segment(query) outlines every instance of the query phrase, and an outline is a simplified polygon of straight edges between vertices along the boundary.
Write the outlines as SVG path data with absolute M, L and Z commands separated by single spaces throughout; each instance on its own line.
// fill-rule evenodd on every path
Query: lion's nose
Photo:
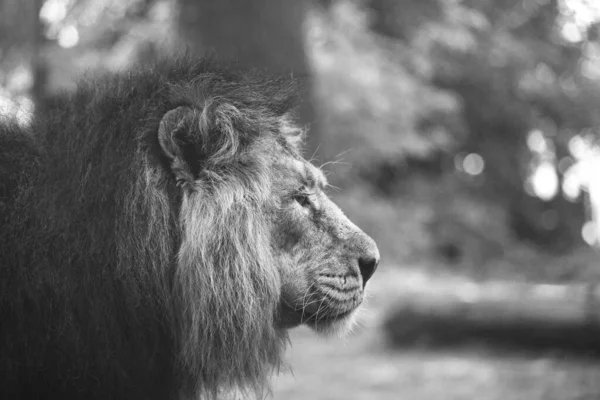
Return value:
M 369 250 L 359 257 L 358 262 L 361 275 L 363 279 L 363 289 L 367 282 L 372 276 L 377 268 L 380 258 L 379 252 L 377 247 L 374 241 L 370 240 Z

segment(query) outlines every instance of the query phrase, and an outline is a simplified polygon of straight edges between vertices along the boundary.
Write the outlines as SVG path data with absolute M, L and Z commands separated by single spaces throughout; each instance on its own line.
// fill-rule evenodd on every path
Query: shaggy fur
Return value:
M 379 256 L 375 243 L 343 215 L 323 192 L 326 182 L 320 171 L 301 158 L 299 146 L 303 132 L 290 122 L 295 89 L 294 81 L 268 81 L 223 70 L 210 63 L 182 62 L 81 83 L 75 94 L 54 99 L 38 112 L 27 130 L 6 122 L 0 128 L 0 399 L 183 399 L 216 398 L 232 392 L 265 397 L 269 374 L 281 364 L 287 329 L 305 322 L 319 332 L 344 331 L 364 297 L 364 285 L 377 267 Z
M 273 322 L 279 300 L 280 282 L 269 249 L 268 223 L 261 208 L 269 201 L 271 181 L 266 163 L 272 148 L 287 141 L 278 127 L 293 103 L 293 82 L 267 82 L 222 71 L 206 62 L 194 65 L 183 62 L 81 84 L 72 98 L 59 98 L 38 114 L 28 132 L 6 123 L 0 130 L 0 279 L 0 390 L 2 398 L 164 399 L 202 395 L 215 397 L 222 388 L 249 388 L 260 392 L 270 371 L 279 365 L 286 333 L 275 329 Z M 206 104 L 195 117 L 202 125 L 202 139 L 183 137 L 196 165 L 177 167 L 161 150 L 156 133 L 162 117 L 173 108 Z M 298 130 L 286 134 L 294 141 Z M 298 151 L 286 143 L 289 152 Z M 188 184 L 193 190 L 179 190 Z

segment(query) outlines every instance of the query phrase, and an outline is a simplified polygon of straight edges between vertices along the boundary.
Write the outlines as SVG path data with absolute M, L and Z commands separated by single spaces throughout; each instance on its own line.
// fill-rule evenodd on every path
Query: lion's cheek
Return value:
M 282 301 L 280 304 L 277 315 L 275 319 L 275 327 L 278 329 L 290 329 L 299 326 L 302 322 L 302 316 L 291 307 L 287 303 Z
M 272 238 L 273 250 L 277 253 L 284 253 L 292 257 L 295 248 L 302 239 L 305 234 L 305 229 L 303 229 L 301 221 L 298 221 L 296 217 L 290 213 L 285 213 L 278 216 L 273 224 L 274 228 L 272 232 Z
M 302 292 L 299 285 L 293 282 L 289 282 L 283 285 L 278 310 L 275 321 L 277 327 L 288 329 L 300 325 L 302 322 L 302 312 L 299 308 L 297 299 L 302 297 Z
M 281 253 L 276 256 L 280 276 L 281 288 L 280 299 L 276 316 L 275 317 L 275 323 L 277 328 L 287 329 L 292 328 L 301 324 L 301 312 L 298 300 L 303 298 L 308 288 L 307 280 L 301 268 L 297 268 L 297 263 L 292 255 L 287 253 Z

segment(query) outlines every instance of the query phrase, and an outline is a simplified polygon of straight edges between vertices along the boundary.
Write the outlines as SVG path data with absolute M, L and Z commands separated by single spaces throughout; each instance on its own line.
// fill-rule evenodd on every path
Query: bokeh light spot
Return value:
M 62 28 L 58 36 L 58 43 L 61 47 L 65 48 L 69 48 L 73 47 L 77 45 L 79 41 L 79 32 L 75 26 L 70 25 Z
M 582 235 L 583 239 L 588 245 L 593 246 L 598 242 L 597 231 L 595 223 L 592 221 L 587 221 L 582 228 Z
M 537 129 L 530 131 L 527 137 L 527 144 L 530 150 L 537 153 L 543 153 L 547 151 L 547 146 L 546 141 L 543 134 L 540 130 Z
M 536 196 L 545 201 L 551 200 L 557 194 L 559 186 L 559 181 L 556 170 L 553 164 L 549 162 L 542 162 L 535 170 L 531 178 L 531 182 L 533 190 Z
M 473 176 L 478 175 L 482 173 L 485 167 L 485 163 L 482 157 L 478 154 L 474 153 L 469 153 L 464 159 L 462 165 L 463 168 L 466 173 Z

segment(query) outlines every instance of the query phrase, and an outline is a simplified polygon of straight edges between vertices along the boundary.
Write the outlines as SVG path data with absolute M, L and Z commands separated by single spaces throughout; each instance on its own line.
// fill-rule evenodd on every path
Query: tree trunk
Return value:
M 304 50 L 304 21 L 308 1 L 302 0 L 179 0 L 180 9 L 179 18 L 179 28 L 181 36 L 192 52 L 201 55 L 213 53 L 218 59 L 235 60 L 248 69 L 258 68 L 276 75 L 289 75 L 305 79 L 309 89 L 312 84 L 311 76 L 312 72 Z M 310 127 L 306 152 L 310 156 L 315 152 L 319 138 L 319 132 L 313 99 L 312 90 L 308 90 L 299 110 L 299 122 L 303 125 Z

